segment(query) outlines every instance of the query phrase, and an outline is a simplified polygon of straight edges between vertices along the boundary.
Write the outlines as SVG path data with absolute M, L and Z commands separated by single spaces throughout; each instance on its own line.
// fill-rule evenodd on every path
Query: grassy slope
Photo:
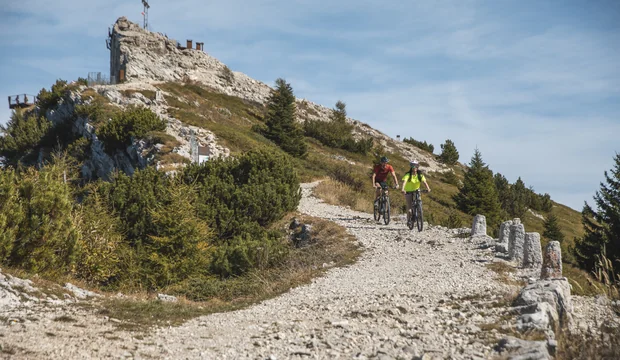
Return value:
M 248 102 L 236 97 L 221 94 L 193 84 L 169 83 L 159 86 L 172 95 L 167 98 L 171 114 L 185 123 L 205 128 L 216 134 L 223 145 L 229 148 L 233 154 L 259 147 L 269 148 L 273 151 L 281 151 L 277 146 L 251 130 L 252 125 L 262 123 L 263 107 L 258 104 Z M 295 166 L 302 181 L 310 181 L 327 178 L 335 167 L 347 167 L 355 179 L 362 182 L 363 186 L 360 191 L 355 191 L 350 187 L 332 180 L 324 183 L 317 189 L 317 193 L 327 201 L 336 204 L 349 206 L 360 211 L 371 212 L 374 191 L 371 186 L 371 169 L 375 156 L 357 154 L 324 146 L 312 138 L 307 138 L 310 150 L 306 159 L 294 159 Z M 431 173 L 426 175 L 432 190 L 431 194 L 427 194 L 423 197 L 425 216 L 431 223 L 439 224 L 446 219 L 455 206 L 452 196 L 458 192 L 458 187 L 448 182 L 442 174 Z M 558 217 L 565 237 L 564 248 L 565 260 L 570 260 L 567 249 L 574 244 L 574 238 L 583 235 L 580 213 L 560 204 L 555 204 L 553 211 Z M 589 293 L 598 292 L 590 285 L 591 279 L 578 269 L 567 266 L 566 272 L 579 283 L 583 291 L 577 288 L 577 293 Z M 543 221 L 528 212 L 522 220 L 525 225 L 526 231 L 543 233 Z M 408 166 L 408 161 L 399 154 L 388 154 L 391 162 L 396 170 L 399 181 Z M 393 191 L 391 195 L 393 214 L 401 214 L 404 203 L 403 197 Z M 456 211 L 464 227 L 471 225 L 472 216 Z M 462 181 L 465 167 L 458 165 L 453 168 L 458 178 Z M 354 166 L 334 158 L 341 155 L 356 164 Z M 547 239 L 542 239 L 544 247 L 547 243 Z
M 267 147 L 277 151 L 281 151 L 274 144 L 251 130 L 252 125 L 261 123 L 263 109 L 260 105 L 246 102 L 238 98 L 217 93 L 196 85 L 172 83 L 159 86 L 174 96 L 167 97 L 171 114 L 185 123 L 205 128 L 214 132 L 220 139 L 223 145 L 228 147 L 233 154 L 259 147 Z M 356 179 L 365 182 L 361 193 L 362 198 L 369 200 L 355 206 L 358 210 L 370 212 L 373 191 L 371 187 L 370 174 L 374 156 L 357 154 L 324 146 L 314 139 L 307 138 L 309 145 L 309 155 L 304 159 L 295 159 L 295 164 L 302 181 L 310 181 L 326 177 L 335 166 L 348 167 Z M 433 192 L 424 197 L 425 211 L 434 223 L 439 223 L 448 216 L 449 210 L 455 206 L 452 196 L 458 192 L 457 186 L 447 183 L 442 174 L 431 173 L 426 175 Z M 568 243 L 572 244 L 573 238 L 584 233 L 579 212 L 557 203 L 553 211 L 557 214 Z M 543 221 L 527 212 L 523 220 L 528 231 L 543 233 Z M 388 154 L 399 179 L 408 168 L 407 160 L 398 154 Z M 400 196 L 393 196 L 392 201 L 395 213 L 399 213 L 403 202 Z M 459 212 L 463 225 L 468 226 L 472 220 L 471 216 Z M 456 166 L 455 171 L 458 178 L 462 180 L 464 174 L 462 166 Z M 352 165 L 335 159 L 336 156 L 342 156 L 356 163 Z

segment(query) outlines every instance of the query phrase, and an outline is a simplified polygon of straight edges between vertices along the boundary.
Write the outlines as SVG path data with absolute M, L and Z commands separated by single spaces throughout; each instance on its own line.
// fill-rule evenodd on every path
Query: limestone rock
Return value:
M 498 345 L 498 350 L 503 358 L 514 360 L 541 360 L 552 359 L 547 349 L 547 345 L 545 341 L 528 341 L 519 339 L 512 337 L 508 337 L 501 340 Z
M 559 241 L 552 241 L 547 244 L 545 250 L 543 262 L 541 273 L 541 279 L 551 279 L 562 278 L 562 264 L 561 247 Z
M 94 292 L 82 289 L 70 283 L 65 283 L 65 288 L 73 293 L 75 297 L 79 298 L 80 299 L 85 299 L 91 297 L 100 297 L 102 296 Z
M 567 325 L 572 319 L 572 313 L 573 309 L 569 283 L 567 279 L 546 280 L 540 280 L 525 287 L 520 293 L 515 302 L 516 306 L 522 306 L 522 314 L 518 320 L 522 329 L 529 326 L 539 328 L 546 326 L 552 330 L 559 326 Z M 541 305 L 544 303 L 548 305 Z
M 540 234 L 535 232 L 525 233 L 524 249 L 524 253 L 523 266 L 531 268 L 539 268 L 542 264 L 542 254 L 540 238 Z
M 163 302 L 176 302 L 178 301 L 177 297 L 160 293 L 160 294 L 157 295 L 157 299 Z
M 487 235 L 486 228 L 487 228 L 486 221 L 486 217 L 483 215 L 477 214 L 474 218 L 472 227 L 471 231 L 471 235 L 472 237 L 476 236 Z
M 510 227 L 514 221 L 510 220 L 502 223 L 500 226 L 498 242 L 496 243 L 495 252 L 506 253 L 508 252 L 508 248 L 510 233 Z
M 508 254 L 511 259 L 516 261 L 520 266 L 523 261 L 523 257 L 525 237 L 525 232 L 524 225 L 520 223 L 514 223 L 510 227 L 510 231 L 508 249 Z

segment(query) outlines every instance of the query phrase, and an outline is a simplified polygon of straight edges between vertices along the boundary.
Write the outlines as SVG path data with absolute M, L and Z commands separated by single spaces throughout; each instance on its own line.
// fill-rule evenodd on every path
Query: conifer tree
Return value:
M 448 165 L 455 165 L 459 158 L 459 154 L 452 140 L 447 139 L 444 144 L 440 145 L 442 152 L 439 156 L 439 160 L 444 163 Z
M 501 206 L 503 210 L 507 211 L 511 200 L 511 194 L 510 185 L 507 179 L 500 173 L 496 173 L 494 176 L 494 180 L 495 184 L 498 194 Z
M 266 123 L 267 128 L 264 132 L 264 136 L 271 140 L 288 153 L 297 157 L 302 157 L 306 154 L 307 149 L 302 128 L 295 122 L 296 113 L 295 98 L 292 87 L 283 79 L 280 78 L 276 80 L 276 87 L 272 92 L 268 102 L 267 108 Z
M 511 198 L 510 203 L 508 208 L 508 212 L 512 217 L 516 217 L 520 218 L 524 216 L 528 206 L 529 202 L 529 197 L 528 190 L 525 185 L 520 176 L 515 183 L 511 187 Z
M 597 257 L 603 255 L 615 265 L 620 259 L 620 154 L 616 154 L 614 158 L 615 163 L 613 168 L 609 174 L 606 170 L 604 173 L 606 183 L 600 183 L 600 190 L 596 192 L 594 198 L 596 209 L 592 207 L 586 202 L 582 211 L 582 221 L 585 228 L 585 234 L 583 238 L 577 239 L 575 247 L 575 255 L 578 262 L 581 266 L 590 271 L 594 270 Z
M 486 216 L 487 223 L 491 228 L 495 228 L 499 225 L 501 209 L 499 199 L 492 172 L 484 162 L 483 162 L 480 151 L 476 149 L 470 163 L 463 182 L 464 184 L 459 193 L 453 197 L 459 209 L 464 212 L 471 215 L 481 214 Z
M 558 219 L 556 215 L 552 213 L 547 218 L 544 222 L 544 228 L 543 237 L 551 241 L 558 241 L 562 244 L 564 240 L 564 236 L 561 231 L 558 223 Z

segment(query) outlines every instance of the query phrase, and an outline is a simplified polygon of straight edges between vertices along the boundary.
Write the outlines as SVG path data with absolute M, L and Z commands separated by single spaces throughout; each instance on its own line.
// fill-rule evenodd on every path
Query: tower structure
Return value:
M 142 0 L 142 3 L 144 7 L 142 14 L 143 16 L 143 25 L 144 29 L 148 30 L 148 11 L 150 7 L 150 6 L 147 0 Z

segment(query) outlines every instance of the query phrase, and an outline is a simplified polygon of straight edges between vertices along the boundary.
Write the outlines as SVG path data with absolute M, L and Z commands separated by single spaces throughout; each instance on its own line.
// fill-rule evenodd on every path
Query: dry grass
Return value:
M 187 164 L 191 163 L 190 159 L 187 158 L 177 153 L 173 153 L 171 152 L 162 155 L 159 157 L 161 166 L 162 165 L 173 164 Z
M 525 281 L 521 280 L 516 280 L 512 278 L 509 274 L 516 272 L 515 268 L 507 263 L 499 261 L 495 262 L 486 265 L 487 268 L 497 273 L 498 274 L 497 281 L 508 285 L 522 287 L 526 285 Z
M 585 271 L 578 268 L 572 265 L 564 263 L 563 266 L 563 275 L 568 279 L 571 286 L 572 287 L 571 292 L 576 295 L 587 296 L 593 296 L 605 294 L 605 286 L 597 281 Z
M 620 327 L 616 326 L 612 327 L 606 324 L 602 324 L 599 329 L 600 335 L 597 336 L 590 333 L 586 334 L 570 333 L 566 331 L 561 331 L 556 334 L 558 341 L 558 349 L 556 353 L 556 359 L 563 360 L 581 359 L 585 360 L 596 359 L 620 359 Z
M 139 93 L 143 95 L 147 98 L 151 100 L 155 100 L 156 95 L 155 91 L 149 90 L 135 90 L 132 89 L 128 90 L 121 90 L 121 93 L 126 97 L 131 97 L 131 95 L 135 93 Z
M 351 187 L 347 185 L 328 178 L 321 182 L 314 190 L 314 194 L 325 202 L 329 204 L 343 206 L 347 206 L 354 210 L 368 213 L 372 211 L 372 203 L 373 199 L 372 197 L 364 198 L 361 193 L 355 192 Z

